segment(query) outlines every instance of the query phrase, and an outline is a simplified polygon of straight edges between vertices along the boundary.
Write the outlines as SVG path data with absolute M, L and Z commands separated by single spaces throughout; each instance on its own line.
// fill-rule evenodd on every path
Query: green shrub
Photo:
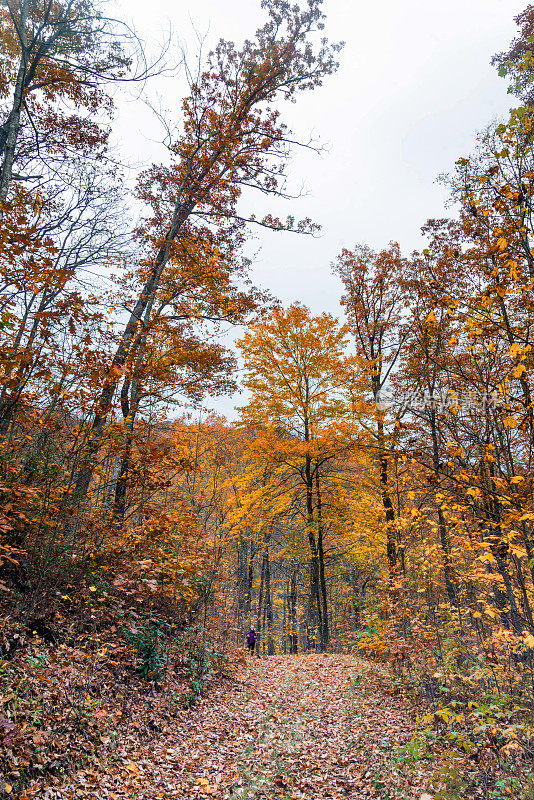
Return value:
M 153 614 L 145 618 L 142 630 L 136 632 L 128 631 L 124 632 L 124 637 L 136 647 L 138 656 L 140 660 L 137 670 L 146 681 L 156 682 L 164 676 L 168 666 L 170 641 L 172 633 L 172 626 L 158 615 Z
M 214 666 L 216 654 L 198 631 L 189 631 L 182 636 L 181 647 L 185 657 L 189 684 L 189 691 L 182 699 L 180 703 L 182 708 L 187 709 L 197 701 L 202 694 L 214 672 Z

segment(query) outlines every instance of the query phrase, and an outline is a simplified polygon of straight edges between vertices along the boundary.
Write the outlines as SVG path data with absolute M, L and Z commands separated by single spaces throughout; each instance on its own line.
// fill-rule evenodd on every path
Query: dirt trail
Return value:
M 140 752 L 123 749 L 114 761 L 94 772 L 83 772 L 74 776 L 69 786 L 47 792 L 47 800 L 88 797 L 146 800 L 154 798 L 219 798 L 223 800 L 273 798 L 320 800 L 328 798 L 419 798 L 425 788 L 410 785 L 409 775 L 398 756 L 399 748 L 410 739 L 413 722 L 395 699 L 380 692 L 373 677 L 373 667 L 358 659 L 348 656 L 301 655 L 263 659 L 250 658 L 237 679 L 215 690 L 189 711 L 179 712 L 175 724 L 168 730 L 159 734 Z

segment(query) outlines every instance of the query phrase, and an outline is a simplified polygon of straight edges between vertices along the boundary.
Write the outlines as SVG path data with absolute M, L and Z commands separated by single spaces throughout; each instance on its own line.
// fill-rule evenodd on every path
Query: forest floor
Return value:
M 177 711 L 168 725 L 141 744 L 138 738 L 124 739 L 111 758 L 70 775 L 64 784 L 24 795 L 55 800 L 88 798 L 152 800 L 156 798 L 286 799 L 319 800 L 330 798 L 409 798 L 432 800 L 431 774 L 425 775 L 425 762 L 411 763 L 406 757 L 414 728 L 414 715 L 399 698 L 387 693 L 387 683 L 380 679 L 379 667 L 352 656 L 312 654 L 263 658 L 248 657 L 238 671 L 218 685 L 188 711 Z

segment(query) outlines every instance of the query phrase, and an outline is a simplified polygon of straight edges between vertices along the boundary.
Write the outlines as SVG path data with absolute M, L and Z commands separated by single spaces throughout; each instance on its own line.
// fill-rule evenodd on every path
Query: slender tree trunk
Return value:
M 459 608 L 457 593 L 450 557 L 450 545 L 446 523 L 442 509 L 438 504 L 438 523 L 446 589 L 449 601 L 453 605 L 457 608 Z M 432 408 L 430 414 L 430 422 L 432 441 L 432 448 L 434 475 L 439 480 L 440 457 L 435 410 Z
M 511 627 L 514 632 L 518 635 L 522 634 L 524 627 L 524 623 L 518 609 L 516 599 L 510 574 L 507 568 L 505 560 L 499 554 L 497 548 L 493 552 L 497 563 L 497 567 L 503 581 L 505 588 L 505 594 L 499 589 L 499 596 L 503 596 L 504 604 L 500 603 L 503 611 L 503 617 L 509 619 L 509 623 L 506 627 Z
M 11 183 L 13 166 L 17 141 L 20 129 L 20 119 L 24 96 L 24 87 L 28 63 L 27 40 L 26 32 L 29 4 L 29 0 L 23 0 L 20 9 L 19 30 L 21 53 L 21 57 L 14 90 L 12 108 L 5 126 L 5 145 L 3 149 L 3 159 L 0 176 L 0 222 L 2 221 L 3 213 L 1 206 L 6 201 Z
M 263 607 L 264 587 L 265 581 L 266 559 L 266 555 L 264 551 L 262 562 L 260 581 L 260 585 L 258 595 L 258 600 L 256 620 L 256 627 L 258 638 L 260 638 L 261 624 Z
M 489 475 L 481 462 L 480 467 L 481 477 L 484 485 L 482 496 L 483 508 L 485 521 L 490 530 L 489 534 L 484 530 L 484 536 L 490 545 L 491 551 L 504 586 L 504 591 L 499 585 L 494 585 L 493 591 L 496 604 L 501 613 L 501 618 L 505 626 L 512 629 L 518 635 L 522 633 L 524 626 L 518 607 L 510 574 L 507 567 L 506 558 L 508 551 L 508 545 L 503 539 L 500 510 L 498 502 L 491 494 L 491 469 Z
M 396 598 L 399 592 L 394 588 L 397 576 L 397 564 L 398 560 L 397 547 L 394 525 L 395 519 L 395 513 L 389 490 L 388 470 L 389 460 L 386 452 L 384 426 L 380 411 L 377 423 L 377 439 L 379 463 L 380 485 L 381 498 L 385 514 L 386 538 L 388 569 L 392 596 Z
M 310 592 L 307 625 L 308 629 L 307 640 L 307 650 L 311 649 L 312 637 L 315 642 L 318 634 L 320 646 L 322 645 L 322 632 L 323 628 L 322 617 L 322 604 L 320 590 L 320 573 L 317 543 L 315 538 L 314 521 L 313 485 L 312 462 L 308 451 L 305 456 L 304 477 L 306 496 L 306 516 L 308 537 L 310 552 Z M 307 411 L 304 420 L 304 439 L 305 443 L 310 443 L 310 426 Z M 305 408 L 308 409 L 310 398 L 309 379 L 306 375 L 304 379 L 305 389 Z
M 137 354 L 130 352 L 137 341 L 138 345 L 142 345 L 142 338 L 137 337 L 138 327 L 144 315 L 145 328 L 149 321 L 152 308 L 162 275 L 169 260 L 172 243 L 195 206 L 193 202 L 182 204 L 179 199 L 175 204 L 172 220 L 165 238 L 165 242 L 159 250 L 144 286 L 126 324 L 118 346 L 105 378 L 100 395 L 97 400 L 86 454 L 77 478 L 75 494 L 78 501 L 82 501 L 87 494 L 94 470 L 94 458 L 98 449 L 101 435 L 111 408 L 114 395 L 119 381 L 128 360 L 135 361 Z
M 285 587 L 283 603 L 283 610 L 282 633 L 282 650 L 284 655 L 287 654 L 288 632 L 288 612 L 289 590 L 289 579 L 287 578 L 285 582 Z
M 516 555 L 512 556 L 512 560 L 516 569 L 517 581 L 520 589 L 523 611 L 531 632 L 534 630 L 534 620 L 528 596 L 528 594 L 522 568 L 521 561 Z
M 250 552 L 249 556 L 247 578 L 245 599 L 244 614 L 245 618 L 251 620 L 251 606 L 254 571 L 254 559 L 255 553 L 253 541 L 251 537 L 250 544 Z
M 329 637 L 328 609 L 324 559 L 324 551 L 323 544 L 324 528 L 322 516 L 322 503 L 320 489 L 318 468 L 317 465 L 315 471 L 316 487 L 317 509 L 317 521 L 318 539 L 317 543 L 320 590 L 322 615 L 321 636 L 321 649 L 325 650 L 328 645 Z
M 308 625 L 314 633 L 314 636 L 318 635 L 320 647 L 322 647 L 322 632 L 323 628 L 322 613 L 322 605 L 320 589 L 320 573 L 318 552 L 314 529 L 313 479 L 310 456 L 306 454 L 305 469 L 306 493 L 306 502 L 308 537 L 310 549 L 310 599 L 308 615 Z
M 297 607 L 297 575 L 296 571 L 293 571 L 291 577 L 291 588 L 289 598 L 289 615 L 290 637 L 289 636 L 290 645 L 289 649 L 290 653 L 297 654 L 298 652 L 298 636 L 297 615 L 296 611 Z
M 271 575 L 269 555 L 267 551 L 266 557 L 265 574 L 265 612 L 267 635 L 267 655 L 274 655 L 274 643 L 272 634 L 273 612 L 271 586 Z
M 438 523 L 444 570 L 444 575 L 447 594 L 450 603 L 458 608 L 458 601 L 456 587 L 453 581 L 453 575 L 450 557 L 450 546 L 446 523 L 442 509 L 438 506 Z
M 534 553 L 533 544 L 530 532 L 525 521 L 521 521 L 521 526 L 523 537 L 523 541 L 525 545 L 527 556 L 528 563 L 533 584 L 534 584 Z M 519 504 L 519 510 L 522 508 Z
M 127 379 L 124 383 L 121 393 L 121 405 L 123 416 L 123 442 L 118 473 L 116 481 L 113 516 L 114 525 L 118 527 L 123 524 L 126 510 L 127 485 L 129 472 L 135 420 L 139 405 L 139 389 L 138 380 L 134 377 L 131 382 Z
M 241 536 L 237 545 L 237 554 L 238 558 L 237 569 L 237 599 L 238 621 L 239 626 L 244 616 L 247 574 L 247 562 L 248 546 L 246 541 Z
M 19 364 L 15 378 L 9 392 L 4 385 L 0 394 L 0 435 L 7 436 L 9 429 L 17 410 L 22 393 L 36 365 L 36 359 L 32 355 L 32 348 L 38 333 L 40 316 L 46 308 L 51 298 L 50 294 L 45 289 L 27 336 L 23 352 L 19 357 Z M 18 354 L 28 316 L 24 316 L 14 346 L 14 355 Z M 10 369 L 4 375 L 4 380 L 10 376 Z

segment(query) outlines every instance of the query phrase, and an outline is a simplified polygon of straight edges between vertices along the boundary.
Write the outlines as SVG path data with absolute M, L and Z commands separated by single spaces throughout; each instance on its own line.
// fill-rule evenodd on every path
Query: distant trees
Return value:
M 269 480 L 278 483 L 285 481 L 284 493 L 292 494 L 298 513 L 302 516 L 309 545 L 310 571 L 310 605 L 307 624 L 311 630 L 318 629 L 321 647 L 325 649 L 329 640 L 328 611 L 324 548 L 325 522 L 323 480 L 328 480 L 328 464 L 339 457 L 347 445 L 347 437 L 342 424 L 351 417 L 346 395 L 349 370 L 345 354 L 348 330 L 327 314 L 313 318 L 305 307 L 294 305 L 285 310 L 277 308 L 254 324 L 239 343 L 245 368 L 243 384 L 251 393 L 250 401 L 242 408 L 242 419 L 251 428 L 258 431 L 259 440 L 255 445 L 255 456 L 269 472 Z

